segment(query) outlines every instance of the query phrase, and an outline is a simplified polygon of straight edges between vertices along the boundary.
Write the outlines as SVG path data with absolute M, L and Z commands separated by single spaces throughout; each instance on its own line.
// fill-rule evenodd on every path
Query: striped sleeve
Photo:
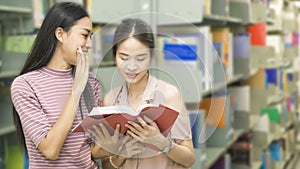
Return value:
M 19 115 L 22 125 L 23 130 L 26 135 L 25 137 L 30 138 L 28 139 L 32 140 L 37 148 L 40 143 L 45 137 L 51 127 L 45 114 L 42 109 L 33 89 L 31 87 L 24 78 L 20 77 L 18 77 L 13 83 L 11 87 L 11 91 L 12 101 L 15 107 L 15 108 Z
M 100 97 L 101 97 L 100 93 L 101 95 L 101 87 L 100 82 L 95 74 L 91 73 L 90 76 L 91 77 L 90 82 L 92 82 L 93 89 L 93 93 L 95 100 L 95 104 L 96 106 L 100 106 L 100 101 L 101 103 Z

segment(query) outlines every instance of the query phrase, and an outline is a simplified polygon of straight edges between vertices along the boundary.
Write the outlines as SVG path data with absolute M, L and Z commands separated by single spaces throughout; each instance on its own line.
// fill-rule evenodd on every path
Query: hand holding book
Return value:
M 155 122 L 160 130 L 160 132 L 166 136 L 169 132 L 177 118 L 180 113 L 176 111 L 163 105 L 144 105 L 136 111 L 129 107 L 121 106 L 95 107 L 87 117 L 78 125 L 71 132 L 84 132 L 91 128 L 95 125 L 101 123 L 105 125 L 109 130 L 111 134 L 114 131 L 117 124 L 120 124 L 120 134 L 124 134 L 127 130 L 126 123 L 127 125 L 129 121 L 138 122 L 137 117 L 142 117 L 145 115 Z
M 138 140 L 130 138 L 129 136 L 120 136 L 119 132 L 120 128 L 120 125 L 117 125 L 113 135 L 111 135 L 105 126 L 101 123 L 93 126 L 93 129 L 88 129 L 88 132 L 92 134 L 95 138 L 95 143 L 100 147 L 101 147 L 108 152 L 112 154 L 110 155 L 116 154 L 126 158 L 129 158 L 142 152 L 143 150 L 143 145 L 139 144 Z
M 142 143 L 147 145 L 149 147 L 157 151 L 161 151 L 164 148 L 169 145 L 170 141 L 164 136 L 162 134 L 156 123 L 148 117 L 146 116 L 142 117 L 144 118 L 139 117 L 137 118 L 139 122 L 139 124 L 131 121 L 127 122 L 130 124 L 126 125 L 127 126 L 129 130 L 128 129 L 127 134 L 133 138 L 138 140 Z

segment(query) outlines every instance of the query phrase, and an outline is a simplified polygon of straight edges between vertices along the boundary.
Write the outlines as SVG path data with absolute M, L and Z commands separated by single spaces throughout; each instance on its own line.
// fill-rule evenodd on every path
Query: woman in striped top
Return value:
M 89 133 L 71 133 L 70 131 L 87 115 L 91 108 L 99 103 L 100 93 L 100 85 L 95 75 L 89 72 L 89 63 L 86 54 L 90 48 L 91 44 L 92 28 L 92 23 L 87 13 L 80 5 L 73 3 L 57 3 L 48 12 L 41 26 L 38 34 L 24 66 L 20 74 L 13 82 L 11 89 L 11 95 L 14 108 L 14 118 L 18 133 L 29 157 L 29 167 L 33 169 L 36 168 L 82 168 L 86 169 L 91 168 L 99 168 L 98 164 L 93 159 L 108 156 L 108 153 L 93 143 Z

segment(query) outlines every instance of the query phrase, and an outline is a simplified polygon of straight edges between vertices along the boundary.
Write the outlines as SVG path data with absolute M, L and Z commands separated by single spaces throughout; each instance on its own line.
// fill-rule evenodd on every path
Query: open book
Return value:
M 133 121 L 138 122 L 137 119 L 138 116 L 142 117 L 145 115 L 154 121 L 158 126 L 162 134 L 167 135 L 172 127 L 179 114 L 179 112 L 160 104 L 161 105 L 146 104 L 140 107 L 136 111 L 130 107 L 124 106 L 114 106 L 98 107 L 94 107 L 88 116 L 82 120 L 82 122 L 77 125 L 71 132 L 85 132 L 89 129 L 93 129 L 93 125 L 97 124 L 102 123 L 108 127 L 108 130 L 113 131 L 118 123 L 120 126 L 120 134 L 124 134 L 127 129 L 125 126 L 129 121 Z

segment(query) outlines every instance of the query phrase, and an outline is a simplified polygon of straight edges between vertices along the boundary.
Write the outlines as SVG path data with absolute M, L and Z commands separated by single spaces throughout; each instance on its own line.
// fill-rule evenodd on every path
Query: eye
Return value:
M 129 59 L 126 57 L 121 57 L 120 56 L 121 60 L 125 61 Z
M 148 54 L 143 53 L 138 55 L 137 54 L 136 60 L 139 61 L 144 61 L 146 59 L 147 55 Z
M 89 34 L 82 34 L 82 35 L 86 40 L 89 36 Z
M 144 58 L 137 58 L 137 61 L 144 61 L 146 59 Z

